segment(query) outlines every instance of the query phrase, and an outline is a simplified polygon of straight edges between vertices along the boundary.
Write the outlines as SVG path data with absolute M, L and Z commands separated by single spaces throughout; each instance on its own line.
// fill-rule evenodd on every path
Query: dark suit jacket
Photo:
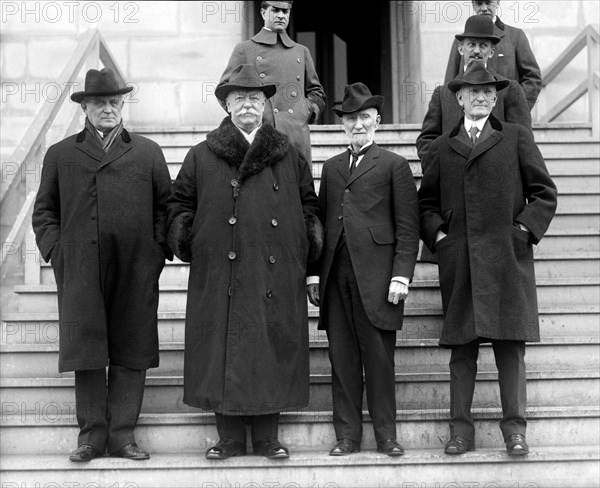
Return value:
M 322 219 L 325 226 L 325 243 L 320 262 L 320 278 L 321 320 L 318 328 L 327 329 L 325 309 L 328 305 L 325 292 L 337 245 L 343 229 L 363 304 L 370 321 L 377 327 L 388 330 L 398 330 L 402 328 L 403 304 L 393 305 L 387 301 L 390 279 L 394 276 L 402 276 L 412 279 L 418 251 L 419 237 L 419 222 L 416 186 L 409 166 L 405 158 L 374 145 L 366 154 L 351 177 L 349 173 L 349 156 L 347 151 L 328 160 L 324 163 L 319 194 Z
M 494 47 L 494 55 L 488 61 L 488 66 L 501 75 L 509 79 L 518 81 L 525 93 L 530 110 L 534 105 L 540 92 L 542 79 L 541 72 L 531 48 L 525 32 L 521 29 L 506 25 L 498 17 L 495 23 L 495 34 L 501 37 L 501 41 Z M 444 82 L 447 83 L 463 72 L 462 60 L 457 48 L 458 41 L 454 41 L 449 59 Z
M 448 89 L 447 84 L 436 88 L 430 101 L 428 110 L 423 121 L 422 130 L 416 141 L 418 155 L 423 165 L 425 164 L 427 152 L 432 142 L 445 132 L 452 130 L 463 116 L 463 109 L 458 103 L 455 94 Z M 492 113 L 498 120 L 518 124 L 531 130 L 532 125 L 531 116 L 523 90 L 516 81 L 512 81 L 508 87 L 498 92 L 497 101 Z M 495 76 L 499 75 L 491 71 Z

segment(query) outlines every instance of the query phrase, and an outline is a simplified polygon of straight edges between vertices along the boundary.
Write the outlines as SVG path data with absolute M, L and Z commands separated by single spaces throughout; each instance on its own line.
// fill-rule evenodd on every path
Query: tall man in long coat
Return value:
M 347 86 L 341 108 L 333 110 L 342 118 L 343 127 L 350 143 L 350 149 L 324 162 L 319 195 L 322 219 L 325 226 L 325 243 L 319 267 L 314 265 L 312 272 L 319 275 L 319 283 L 309 276 L 308 291 L 310 302 L 321 307 L 319 328 L 327 331 L 332 374 L 333 418 L 337 441 L 329 455 L 342 456 L 360 450 L 362 430 L 363 367 L 368 407 L 372 420 L 378 451 L 391 456 L 401 456 L 405 451 L 397 441 L 394 356 L 396 343 L 396 331 L 402 328 L 404 303 L 413 274 L 419 245 L 419 225 L 417 192 L 412 173 L 406 159 L 376 145 L 374 141 L 384 100 L 382 96 L 372 94 L 364 83 L 355 83 Z
M 227 84 L 217 88 L 216 96 L 226 104 L 229 114 L 218 128 L 208 134 L 207 139 L 190 150 L 174 183 L 169 203 L 169 243 L 176 255 L 185 261 L 191 261 L 186 314 L 184 374 L 184 403 L 215 412 L 219 442 L 205 453 L 208 459 L 221 459 L 246 453 L 246 421 L 251 425 L 254 452 L 274 459 L 287 458 L 290 452 L 278 440 L 279 413 L 307 406 L 309 393 L 308 320 L 305 286 L 307 259 L 317 259 L 322 243 L 322 228 L 318 219 L 318 200 L 308 164 L 289 141 L 288 136 L 261 122 L 266 100 L 276 93 L 275 85 L 264 85 L 254 67 L 246 64 L 235 68 Z
M 60 332 L 59 355 L 59 372 L 75 371 L 76 414 L 80 430 L 77 449 L 70 457 L 71 461 L 84 462 L 103 455 L 107 449 L 111 455 L 133 459 L 148 459 L 148 455 L 136 445 L 133 432 L 142 404 L 146 370 L 159 364 L 157 322 L 158 280 L 166 258 L 173 259 L 166 243 L 166 203 L 172 182 L 160 147 L 151 140 L 128 132 L 122 123 L 123 94 L 131 91 L 132 87 L 120 87 L 112 71 L 105 69 L 87 71 L 84 91 L 74 93 L 70 98 L 81 105 L 86 117 L 85 130 L 50 147 L 44 159 L 41 181 L 33 213 L 33 227 L 42 257 L 51 262 L 57 282 Z
M 530 111 L 536 102 L 542 86 L 542 79 L 541 72 L 524 30 L 505 24 L 498 15 L 500 0 L 473 0 L 472 4 L 475 14 L 488 18 L 493 22 L 495 34 L 500 38 L 495 50 L 495 56 L 490 61 L 488 68 L 494 70 L 496 74 L 518 82 L 523 89 Z M 461 57 L 456 48 L 457 42 L 452 45 L 445 76 L 445 84 L 464 72 L 464 65 L 461 61 Z
M 427 157 L 428 163 L 419 191 L 422 239 L 432 252 L 438 255 L 444 322 L 439 345 L 452 348 L 450 363 L 450 439 L 444 447 L 447 454 L 462 454 L 475 448 L 475 433 L 471 411 L 477 368 L 479 344 L 491 341 L 497 366 L 503 415 L 500 426 L 509 455 L 526 455 L 529 450 L 526 440 L 526 374 L 524 358 L 526 341 L 540 341 L 532 245 L 539 242 L 554 216 L 557 200 L 556 189 L 530 131 L 521 126 L 500 121 L 491 114 L 498 90 L 508 86 L 508 80 L 500 80 L 486 70 L 482 63 L 478 62 L 469 67 L 463 78 L 452 81 L 449 86 L 464 109 L 465 116 L 453 130 L 446 133 L 432 144 Z
M 264 122 L 271 124 L 278 130 L 286 134 L 298 152 L 302 153 L 310 165 L 312 161 L 309 123 L 314 123 L 325 106 L 325 93 L 315 69 L 314 62 L 307 47 L 292 41 L 286 31 L 289 22 L 293 1 L 262 1 L 261 6 L 261 15 L 264 21 L 264 27 L 252 38 L 237 45 L 233 51 L 218 86 L 228 83 L 233 70 L 240 64 L 252 64 L 265 84 L 274 84 L 277 88 L 275 95 L 267 100 L 264 115 Z

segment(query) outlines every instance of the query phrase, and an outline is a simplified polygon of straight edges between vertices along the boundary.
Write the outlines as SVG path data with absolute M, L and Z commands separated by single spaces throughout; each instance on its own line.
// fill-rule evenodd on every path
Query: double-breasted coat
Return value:
M 255 67 L 265 85 L 274 84 L 277 88 L 275 95 L 267 100 L 264 115 L 264 121 L 271 123 L 274 127 L 288 136 L 298 152 L 302 153 L 309 164 L 312 162 L 309 124 L 314 122 L 324 107 L 326 96 L 315 69 L 314 62 L 307 47 L 292 41 L 286 32 L 278 33 L 263 28 L 252 38 L 235 46 L 218 86 L 228 83 L 233 70 L 241 64 L 250 64 Z
M 532 109 L 541 90 L 542 77 L 541 72 L 526 35 L 522 29 L 504 24 L 497 16 L 494 27 L 494 34 L 500 37 L 500 42 L 494 46 L 494 54 L 488 61 L 488 68 L 511 80 L 516 80 L 522 87 L 526 96 L 529 109 Z M 447 83 L 463 72 L 462 58 L 457 48 L 459 41 L 454 41 L 450 54 L 444 82 Z
M 308 164 L 290 144 L 286 135 L 266 124 L 259 129 L 251 146 L 228 116 L 217 129 L 207 135 L 207 140 L 190 149 L 174 184 L 169 203 L 169 242 L 176 249 L 189 244 L 191 261 L 185 322 L 184 403 L 228 415 L 258 415 L 302 408 L 308 404 L 309 383 L 307 302 L 305 281 L 309 244 L 307 233 L 308 224 L 318 216 L 318 200 Z
M 123 130 L 106 153 L 85 128 L 81 133 L 67 138 L 49 148 L 44 159 L 40 185 L 34 207 L 32 221 L 37 243 L 43 258 L 51 262 L 57 283 L 59 314 L 59 372 L 103 368 L 110 363 L 141 370 L 159 366 L 157 322 L 158 280 L 166 258 L 173 259 L 166 242 L 167 200 L 172 182 L 160 146 L 148 139 Z
M 394 305 L 387 301 L 389 284 L 392 277 L 401 276 L 412 279 L 419 246 L 419 222 L 417 192 L 412 172 L 406 159 L 382 148 L 373 143 L 373 147 L 366 153 L 353 174 L 349 174 L 349 155 L 347 151 L 324 162 L 319 192 L 321 215 L 325 230 L 325 239 L 320 265 L 311 270 L 320 276 L 320 329 L 327 329 L 327 310 L 326 287 L 340 236 L 343 230 L 362 302 L 369 319 L 375 327 L 386 330 L 401 330 L 403 321 L 404 302 Z
M 424 175 L 419 191 L 422 240 L 438 257 L 444 321 L 440 344 L 449 346 L 467 343 L 478 338 L 497 340 L 539 341 L 539 328 L 532 244 L 538 243 L 546 231 L 555 213 L 557 201 L 557 191 L 530 131 L 516 124 L 501 123 L 491 115 L 476 144 L 472 144 L 461 121 L 457 127 L 436 140 L 432 145 L 427 157 L 429 169 Z M 443 230 L 448 235 L 435 244 L 437 230 Z M 530 233 L 519 228 L 519 222 L 527 227 Z

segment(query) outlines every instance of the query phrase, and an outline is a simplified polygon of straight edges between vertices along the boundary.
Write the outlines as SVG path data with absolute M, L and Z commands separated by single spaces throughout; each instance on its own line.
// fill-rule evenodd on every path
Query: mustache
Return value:
M 236 116 L 249 115 L 254 115 L 258 116 L 258 112 L 255 110 L 251 109 L 249 110 L 241 109 L 235 113 Z

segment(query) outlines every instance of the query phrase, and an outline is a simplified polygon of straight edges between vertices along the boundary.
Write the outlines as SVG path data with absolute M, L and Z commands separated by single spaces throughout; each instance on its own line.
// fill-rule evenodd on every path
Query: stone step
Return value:
M 600 278 L 596 276 L 587 278 L 565 278 L 537 279 L 537 297 L 539 306 L 557 306 L 596 305 L 598 302 Z M 19 294 L 19 312 L 54 312 L 58 310 L 56 295 L 56 287 L 52 285 L 19 285 L 14 287 L 14 291 Z M 437 280 L 425 280 L 421 281 L 413 281 L 410 293 L 406 301 L 406 307 L 411 308 L 441 307 L 441 297 Z M 187 291 L 187 284 L 178 285 L 173 284 L 160 287 L 159 311 L 165 312 L 184 311 L 185 307 Z
M 56 415 L 56 410 L 50 408 L 22 416 L 6 416 L 3 422 L 0 454 L 20 455 L 67 454 L 75 448 L 78 430 L 73 410 L 68 417 Z M 136 441 L 150 453 L 196 453 L 200 456 L 218 440 L 213 413 L 178 413 L 174 414 L 141 414 L 136 429 Z M 600 426 L 600 410 L 597 406 L 548 407 L 536 408 L 528 413 L 527 439 L 530 446 L 569 446 L 573 452 L 580 445 L 597 445 Z M 399 440 L 407 451 L 418 449 L 441 449 L 448 436 L 448 410 L 444 408 L 431 410 L 415 408 L 405 411 L 398 411 L 396 418 Z M 335 441 L 331 412 L 282 413 L 278 438 L 293 451 L 321 448 L 326 451 Z M 476 447 L 504 450 L 503 441 L 498 424 L 501 417 L 500 410 L 493 407 L 473 408 L 476 431 Z M 375 445 L 371 421 L 365 411 L 363 418 L 363 434 L 362 445 L 365 450 L 373 450 Z
M 96 459 L 84 466 L 68 461 L 66 454 L 30 455 L 4 455 L 0 461 L 0 474 L 5 488 L 82 486 L 91 487 L 103 486 L 117 488 L 200 488 L 301 488 L 434 488 L 482 487 L 497 488 L 596 488 L 600 483 L 600 475 L 597 468 L 600 457 L 597 444 L 559 447 L 531 446 L 531 452 L 526 458 L 516 460 L 508 456 L 501 445 L 477 450 L 458 457 L 444 455 L 439 447 L 430 449 L 408 449 L 403 457 L 393 458 L 377 453 L 373 447 L 365 445 L 363 451 L 346 457 L 334 457 L 326 455 L 330 445 L 325 443 L 319 450 L 303 451 L 292 451 L 290 459 L 283 461 L 272 461 L 256 456 L 239 457 L 217 462 L 206 460 L 203 452 L 154 454 L 148 461 L 137 462 L 107 457 Z
M 599 306 L 574 307 L 543 307 L 539 309 L 540 323 L 540 332 L 542 341 L 556 337 L 578 337 L 583 340 L 600 341 L 599 314 Z M 2 314 L 0 344 L 58 344 L 58 314 L 54 312 L 17 312 Z M 442 325 L 442 309 L 429 308 L 423 309 L 405 308 L 403 329 L 396 334 L 399 340 L 438 340 Z M 185 313 L 180 312 L 162 312 L 158 314 L 159 342 L 183 342 Z M 326 340 L 325 331 L 316 330 L 319 310 L 310 304 L 309 309 L 309 339 L 314 340 Z
M 526 359 L 527 369 L 538 371 L 563 371 L 594 370 L 600 368 L 600 342 L 587 337 L 556 337 L 545 338 L 543 342 L 528 344 Z M 0 346 L 0 370 L 4 379 L 13 378 L 57 378 L 65 376 L 58 373 L 58 343 L 52 344 L 6 344 Z M 395 359 L 396 371 L 400 373 L 447 373 L 451 350 L 439 347 L 436 339 L 405 340 L 400 338 L 396 342 Z M 183 370 L 184 342 L 171 343 L 163 341 L 160 345 L 160 366 L 149 371 L 154 376 L 168 376 L 181 375 Z M 322 336 L 309 341 L 311 374 L 330 374 L 331 370 L 328 354 L 329 342 Z M 491 344 L 482 344 L 479 357 L 479 371 L 495 371 L 495 363 Z M 251 331 L 244 335 L 242 331 L 241 336 L 246 340 L 255 337 Z
M 58 417 L 72 416 L 75 402 L 74 377 L 65 376 L 58 378 L 17 378 L 3 377 L 0 381 L 0 392 L 2 396 L 2 419 L 7 420 L 31 413 L 41 412 Z M 584 405 L 600 405 L 600 375 L 597 368 L 593 370 L 560 371 L 544 371 L 528 370 L 528 407 L 533 411 L 552 406 L 569 408 Z M 403 411 L 419 409 L 448 409 L 450 404 L 449 373 L 433 373 L 396 373 L 395 391 L 398 409 Z M 147 376 L 142 413 L 177 413 L 198 411 L 183 403 L 183 379 L 181 373 L 177 376 Z M 310 392 L 309 405 L 305 410 L 324 412 L 332 411 L 331 374 L 312 374 L 310 380 Z M 482 407 L 501 407 L 496 372 L 479 370 L 474 403 Z

